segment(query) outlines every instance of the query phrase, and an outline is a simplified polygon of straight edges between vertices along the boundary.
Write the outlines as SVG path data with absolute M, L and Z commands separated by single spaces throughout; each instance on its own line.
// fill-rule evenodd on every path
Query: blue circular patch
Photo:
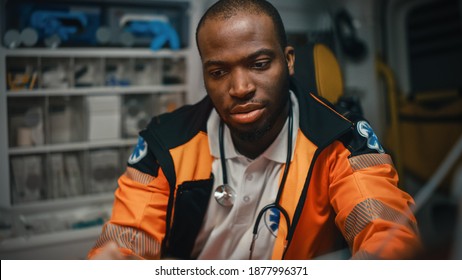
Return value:
M 365 121 L 359 121 L 357 124 L 357 130 L 360 135 L 366 138 L 367 138 L 367 145 L 370 149 L 374 149 L 380 153 L 384 153 L 384 150 L 379 141 L 371 126 Z
M 280 215 L 280 211 L 276 208 L 271 208 L 267 210 L 264 215 L 264 222 L 267 228 L 271 233 L 274 237 L 277 237 L 278 228 L 279 228 Z
M 147 144 L 141 136 L 139 136 L 137 145 L 134 150 L 130 157 L 129 156 L 128 163 L 131 164 L 135 164 L 139 162 L 140 160 L 146 156 L 148 150 L 148 146 Z

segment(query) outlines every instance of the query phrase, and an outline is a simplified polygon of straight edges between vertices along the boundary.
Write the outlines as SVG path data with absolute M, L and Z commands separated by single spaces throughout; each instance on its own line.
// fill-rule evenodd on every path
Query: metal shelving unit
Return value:
M 110 213 L 117 178 L 112 178 L 112 189 L 92 188 L 100 178 L 94 174 L 101 173 L 121 174 L 131 150 L 137 142 L 136 129 L 131 128 L 136 122 L 173 109 L 183 104 L 195 101 L 200 77 L 200 72 L 188 70 L 199 67 L 197 55 L 189 46 L 194 46 L 194 23 L 188 25 L 189 39 L 186 47 L 176 50 L 165 49 L 154 51 L 147 48 L 89 47 L 65 47 L 53 49 L 38 47 L 10 49 L 0 46 L 0 162 L 0 255 L 2 259 L 41 258 L 82 258 L 87 246 L 95 241 L 101 229 L 101 218 L 106 219 Z M 25 198 L 17 190 L 23 173 L 32 168 L 41 171 L 33 183 L 44 189 Z M 66 160 L 72 160 L 78 168 L 81 188 L 67 192 L 59 179 L 62 173 L 72 173 L 66 169 Z M 205 1 L 176 0 L 167 5 L 189 5 L 188 15 L 191 22 L 197 22 Z M 40 118 L 40 140 L 30 138 L 34 132 L 17 124 L 35 119 L 28 115 L 32 109 L 34 118 Z M 21 70 L 35 76 L 28 85 L 15 87 L 12 83 L 15 73 L 20 78 Z M 98 161 L 107 156 L 118 163 L 113 169 L 103 165 L 97 166 Z M 103 137 L 101 131 L 110 126 L 112 122 L 119 122 L 113 128 L 111 137 Z M 85 67 L 94 69 L 83 83 L 79 81 L 81 73 Z M 56 225 L 48 230 L 42 227 L 48 214 Z M 81 247 L 85 249 L 77 256 L 65 254 L 77 247 Z M 153 0 L 137 2 L 147 5 L 168 2 Z M 120 80 L 108 78 L 110 71 L 114 76 L 123 70 Z M 63 79 L 58 83 L 50 82 L 50 77 Z M 2 33 L 6 29 L 2 20 L 0 26 Z M 124 1 L 114 0 L 120 6 Z M 39 163 L 41 168 L 33 167 Z M 110 1 L 101 1 L 108 5 Z
M 126 94 L 146 94 L 163 93 L 184 91 L 188 90 L 186 85 L 153 85 L 151 86 L 134 86 L 126 87 L 108 86 L 102 87 L 80 88 L 66 89 L 64 93 L 63 90 L 51 89 L 46 90 L 40 89 L 31 91 L 29 90 L 7 91 L 7 96 L 17 98 L 25 97 L 50 96 L 73 96 L 96 95 L 106 95 L 117 94 L 121 95 Z

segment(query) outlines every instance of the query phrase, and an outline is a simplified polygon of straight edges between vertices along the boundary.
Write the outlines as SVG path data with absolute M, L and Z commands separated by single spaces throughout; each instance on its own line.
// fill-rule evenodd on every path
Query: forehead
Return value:
M 210 56 L 224 56 L 229 52 L 234 53 L 240 51 L 249 51 L 261 48 L 271 49 L 278 48 L 279 44 L 273 22 L 270 17 L 262 13 L 263 14 L 243 14 L 235 15 L 229 18 L 215 18 L 206 20 L 198 31 L 198 45 L 202 58 Z

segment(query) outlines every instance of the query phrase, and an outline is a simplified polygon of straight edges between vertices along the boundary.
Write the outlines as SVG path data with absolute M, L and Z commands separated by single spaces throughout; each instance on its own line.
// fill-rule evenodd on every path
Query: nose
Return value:
M 254 93 L 256 89 L 254 82 L 253 82 L 249 73 L 242 69 L 236 69 L 232 74 L 231 83 L 229 91 L 229 94 L 234 97 L 244 99 L 246 98 L 250 98 Z

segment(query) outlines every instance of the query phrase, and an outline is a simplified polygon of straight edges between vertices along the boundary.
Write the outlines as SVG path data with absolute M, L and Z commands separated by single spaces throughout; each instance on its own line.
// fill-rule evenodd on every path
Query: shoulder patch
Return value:
M 129 164 L 135 164 L 137 163 L 147 155 L 148 147 L 148 146 L 145 140 L 140 136 L 139 136 L 137 145 L 135 147 L 133 152 L 129 158 L 128 161 Z
M 367 139 L 367 144 L 368 148 L 378 151 L 379 153 L 383 153 L 385 152 L 372 128 L 369 123 L 363 120 L 358 122 L 357 123 L 356 128 L 359 134 L 363 137 Z

